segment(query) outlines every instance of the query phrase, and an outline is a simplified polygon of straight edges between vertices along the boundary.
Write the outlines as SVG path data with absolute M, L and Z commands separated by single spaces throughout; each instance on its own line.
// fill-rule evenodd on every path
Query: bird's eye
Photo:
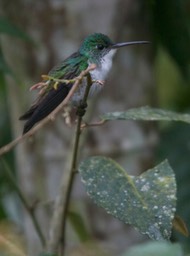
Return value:
M 103 50 L 105 48 L 104 45 L 100 44 L 99 44 L 95 47 L 99 50 Z

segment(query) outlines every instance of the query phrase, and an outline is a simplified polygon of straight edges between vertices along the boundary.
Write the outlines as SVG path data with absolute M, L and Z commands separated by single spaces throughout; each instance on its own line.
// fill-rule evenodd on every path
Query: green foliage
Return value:
M 106 121 L 113 120 L 135 120 L 154 121 L 178 121 L 183 122 L 190 123 L 190 115 L 188 114 L 181 114 L 174 112 L 166 110 L 153 108 L 147 107 L 142 107 L 138 108 L 130 109 L 124 112 L 118 112 L 106 113 L 106 114 L 102 116 L 102 119 Z
M 7 141 L 11 140 L 11 136 L 10 123 L 8 112 L 8 105 L 6 99 L 7 99 L 6 94 L 6 85 L 4 77 L 4 75 L 8 73 L 10 74 L 11 72 L 9 68 L 4 59 L 3 54 L 0 46 L 0 129 L 1 133 L 0 140 L 0 146 L 1 146 L 7 143 Z M 6 194 L 9 189 L 9 192 L 11 188 L 7 178 L 4 174 L 3 169 L 2 161 L 0 161 L 0 198 L 3 198 L 4 194 Z M 14 170 L 13 152 L 9 152 L 11 153 L 5 156 L 4 155 L 4 160 L 8 162 L 13 170 Z M 5 217 L 6 214 L 2 203 L 2 200 L 0 200 L 0 219 Z
M 27 41 L 31 43 L 34 43 L 32 39 L 28 34 L 24 32 L 13 24 L 10 21 L 3 17 L 0 17 L 0 35 L 6 35 L 15 37 L 25 41 Z M 1 47 L 0 45 L 0 76 L 1 76 L 6 73 L 8 73 L 12 74 L 12 72 L 5 60 L 3 54 Z
M 10 22 L 10 21 L 3 17 L 0 17 L 0 34 L 3 34 L 16 37 L 26 41 L 33 42 L 33 41 L 29 35 Z
M 138 177 L 130 176 L 115 162 L 109 158 L 101 157 L 92 157 L 85 160 L 80 164 L 79 169 L 83 181 L 88 194 L 99 206 L 103 207 L 106 211 L 124 222 L 135 226 L 141 233 L 146 234 L 151 238 L 156 240 L 169 239 L 171 234 L 172 222 L 176 207 L 176 189 L 175 178 L 172 170 L 168 163 L 164 162 L 158 166 L 146 172 Z
M 166 162 L 159 165 L 153 169 L 146 172 L 141 176 L 137 177 L 130 176 L 116 163 L 113 160 L 102 157 L 92 157 L 82 162 L 79 167 L 79 170 L 88 193 L 95 202 L 117 218 L 127 223 L 134 225 L 140 232 L 148 234 L 153 239 L 169 239 L 171 233 L 172 221 L 174 216 L 176 200 L 175 197 L 176 190 L 174 176 L 171 168 Z M 142 107 L 121 112 L 108 113 L 102 116 L 102 119 L 106 121 L 117 120 L 130 120 L 159 121 L 177 121 L 190 123 L 190 114 L 182 114 L 166 110 L 147 107 Z M 148 187 L 147 191 L 142 189 L 147 187 Z M 161 222 L 159 218 L 156 217 L 161 216 Z M 176 155 L 174 159 L 178 159 Z M 157 205 L 155 205 L 155 197 L 156 201 Z
M 184 254 L 180 245 L 178 244 L 174 244 L 163 242 L 150 242 L 148 243 L 132 247 L 129 251 L 122 255 L 123 256 L 183 256 Z
M 159 85 L 158 92 L 162 92 L 158 95 L 159 99 L 159 104 L 162 106 L 169 106 L 174 109 L 181 110 L 186 110 L 190 108 L 189 94 L 190 96 L 189 77 L 190 46 L 189 26 L 190 22 L 189 1 L 172 0 L 166 1 L 163 0 L 159 1 L 155 1 L 153 14 L 154 18 L 155 40 L 158 46 L 163 46 L 164 50 L 158 51 L 157 66 L 157 84 Z M 189 190 L 190 178 L 189 171 L 190 167 L 189 156 L 190 155 L 189 144 L 190 139 L 189 132 L 189 127 L 183 124 L 177 124 L 166 127 L 161 132 L 161 142 L 158 151 L 158 158 L 159 160 L 167 157 L 170 163 L 175 170 L 177 183 L 178 187 L 177 192 L 178 203 L 177 204 L 177 212 L 184 220 L 189 230 L 190 230 L 190 222 L 189 218 L 190 214 L 189 200 L 190 196 Z M 190 250 L 190 238 L 185 237 L 174 231 L 173 239 L 182 242 L 189 248 L 186 249 Z M 186 78 L 186 82 L 181 78 Z M 181 71 L 182 77 L 179 75 Z M 171 58 L 167 54 L 168 52 Z
M 190 47 L 189 49 L 190 41 L 190 37 L 189 24 L 187 14 L 185 11 L 185 6 L 184 1 L 176 0 L 175 1 L 171 0 L 162 0 L 158 1 L 155 1 L 153 5 L 153 14 L 154 24 L 155 36 L 158 40 L 164 47 L 176 62 L 184 77 L 189 79 L 190 55 Z
M 179 111 L 186 111 L 190 106 L 189 96 L 190 94 L 190 87 L 188 83 L 188 81 L 184 80 L 183 77 L 176 64 L 168 54 L 167 52 L 162 49 L 159 49 L 156 59 L 155 68 L 156 79 L 157 85 L 157 96 L 159 104 L 160 107 L 164 108 L 168 108 Z
M 190 163 L 189 159 L 190 153 L 190 137 L 189 126 L 176 124 L 176 125 L 171 126 L 164 130 L 161 134 L 161 140 L 160 144 L 158 148 L 158 159 L 162 159 L 167 156 L 168 159 L 175 170 L 176 178 L 178 187 L 177 192 L 178 203 L 177 204 L 177 214 L 181 216 L 185 222 L 190 231 L 190 203 L 189 205 L 190 191 L 189 187 L 190 181 L 190 176 L 189 172 L 190 168 Z M 190 250 L 190 237 L 184 237 L 175 231 L 174 238 L 186 244 L 186 245 Z
M 79 214 L 75 212 L 69 212 L 68 216 L 71 223 L 73 227 L 81 242 L 85 242 L 85 241 L 89 240 L 90 235 L 89 234 L 85 226 L 85 224 L 83 220 Z
M 1 45 L 0 47 L 0 79 L 3 80 L 4 80 L 3 75 L 7 73 L 11 73 L 11 71 L 9 67 L 8 66 L 8 65 L 5 60 L 2 52 Z
M 0 140 L 0 146 L 4 145 L 8 142 L 6 141 L 11 141 L 11 133 L 8 107 L 7 100 L 7 95 L 5 79 L 5 75 L 10 75 L 14 76 L 12 71 L 8 65 L 4 57 L 2 49 L 0 43 L 0 129 L 1 133 Z M 8 36 L 12 36 L 28 42 L 33 43 L 32 39 L 24 32 L 20 29 L 7 20 L 6 18 L 0 17 L 0 35 Z M 8 192 L 6 191 L 12 189 L 9 183 L 8 179 L 4 174 L 3 170 L 2 161 L 0 161 L 0 197 L 3 198 L 3 195 Z M 15 171 L 14 170 L 14 165 L 13 152 L 9 152 L 11 153 L 7 155 L 4 158 L 5 161 L 9 163 L 11 170 Z M 1 199 L 0 204 L 0 219 L 5 217 L 5 212 Z

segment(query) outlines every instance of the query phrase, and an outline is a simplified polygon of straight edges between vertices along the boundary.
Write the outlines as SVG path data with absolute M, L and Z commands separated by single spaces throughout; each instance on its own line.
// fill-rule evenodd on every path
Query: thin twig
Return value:
M 10 181 L 13 187 L 17 193 L 20 199 L 28 213 L 32 221 L 35 228 L 36 232 L 38 235 L 40 240 L 43 247 L 45 246 L 45 239 L 39 224 L 35 215 L 34 209 L 29 205 L 25 197 L 17 184 L 15 180 L 15 178 L 12 173 L 10 169 L 5 160 L 1 159 L 3 164 L 4 165 L 6 174 Z
M 63 246 L 62 247 L 62 251 L 64 251 L 65 247 L 65 238 L 66 220 L 71 194 L 74 178 L 74 176 L 76 173 L 77 158 L 78 152 L 81 129 L 82 117 L 84 113 L 80 114 L 82 115 L 78 115 L 76 131 L 73 151 L 70 169 L 63 178 L 63 183 L 61 183 L 60 190 L 56 198 L 54 212 L 50 229 L 50 233 L 48 245 L 48 252 L 53 254 L 57 253 L 61 242 Z M 85 106 L 88 96 L 92 82 L 90 74 L 88 72 L 87 77 L 87 84 L 85 92 L 85 94 L 81 103 L 81 106 Z M 79 108 L 78 111 L 80 110 Z
M 54 120 L 56 115 L 63 109 L 63 107 L 67 105 L 70 99 L 73 95 L 74 93 L 77 89 L 82 80 L 89 72 L 90 71 L 95 69 L 96 67 L 96 65 L 95 64 L 91 64 L 85 71 L 82 71 L 80 75 L 76 78 L 75 77 L 75 82 L 72 87 L 67 96 L 60 105 L 56 108 L 45 118 L 41 121 L 27 133 L 21 136 L 20 136 L 11 142 L 1 148 L 0 149 L 0 155 L 2 155 L 10 151 L 12 148 L 25 139 L 31 136 L 44 126 L 44 125 L 50 121 Z
M 80 115 L 78 115 L 76 131 L 76 135 L 75 139 L 73 156 L 72 159 L 70 172 L 71 174 L 70 182 L 68 188 L 67 195 L 66 193 L 65 207 L 63 216 L 62 235 L 61 240 L 63 247 L 65 247 L 66 223 L 66 218 L 67 216 L 69 203 L 71 195 L 72 187 L 73 187 L 74 175 L 76 174 L 77 164 L 77 160 L 79 144 L 80 137 L 81 131 L 81 127 L 83 115 L 86 113 L 84 111 L 84 114 Z M 87 100 L 92 82 L 90 74 L 87 74 L 87 85 L 83 99 L 81 103 L 81 106 L 85 106 L 87 102 Z M 79 107 L 80 109 L 80 106 Z

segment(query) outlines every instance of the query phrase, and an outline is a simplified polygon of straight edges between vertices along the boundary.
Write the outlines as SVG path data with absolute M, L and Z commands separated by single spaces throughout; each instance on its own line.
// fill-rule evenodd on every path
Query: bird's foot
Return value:
M 92 80 L 92 83 L 97 83 L 101 85 L 102 87 L 105 83 L 105 81 L 103 80 Z
M 30 87 L 30 91 L 38 89 L 41 89 L 47 86 L 49 84 L 46 82 L 40 82 L 36 84 L 34 84 L 34 85 Z

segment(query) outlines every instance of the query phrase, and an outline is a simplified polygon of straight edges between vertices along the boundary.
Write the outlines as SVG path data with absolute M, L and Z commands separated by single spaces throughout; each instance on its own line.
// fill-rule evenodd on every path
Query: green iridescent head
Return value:
M 118 48 L 130 45 L 138 44 L 142 44 L 149 43 L 148 41 L 138 41 L 128 42 L 118 43 L 114 44 L 109 37 L 101 33 L 95 33 L 86 37 L 81 46 L 79 50 L 80 53 L 91 59 L 95 60 L 105 56 L 106 55 L 110 52 L 110 50 L 118 49 Z
M 100 33 L 96 33 L 86 37 L 81 46 L 79 51 L 80 51 L 81 54 L 86 56 L 89 58 L 96 58 L 96 57 L 105 55 L 110 50 L 113 43 L 108 36 L 105 35 Z

